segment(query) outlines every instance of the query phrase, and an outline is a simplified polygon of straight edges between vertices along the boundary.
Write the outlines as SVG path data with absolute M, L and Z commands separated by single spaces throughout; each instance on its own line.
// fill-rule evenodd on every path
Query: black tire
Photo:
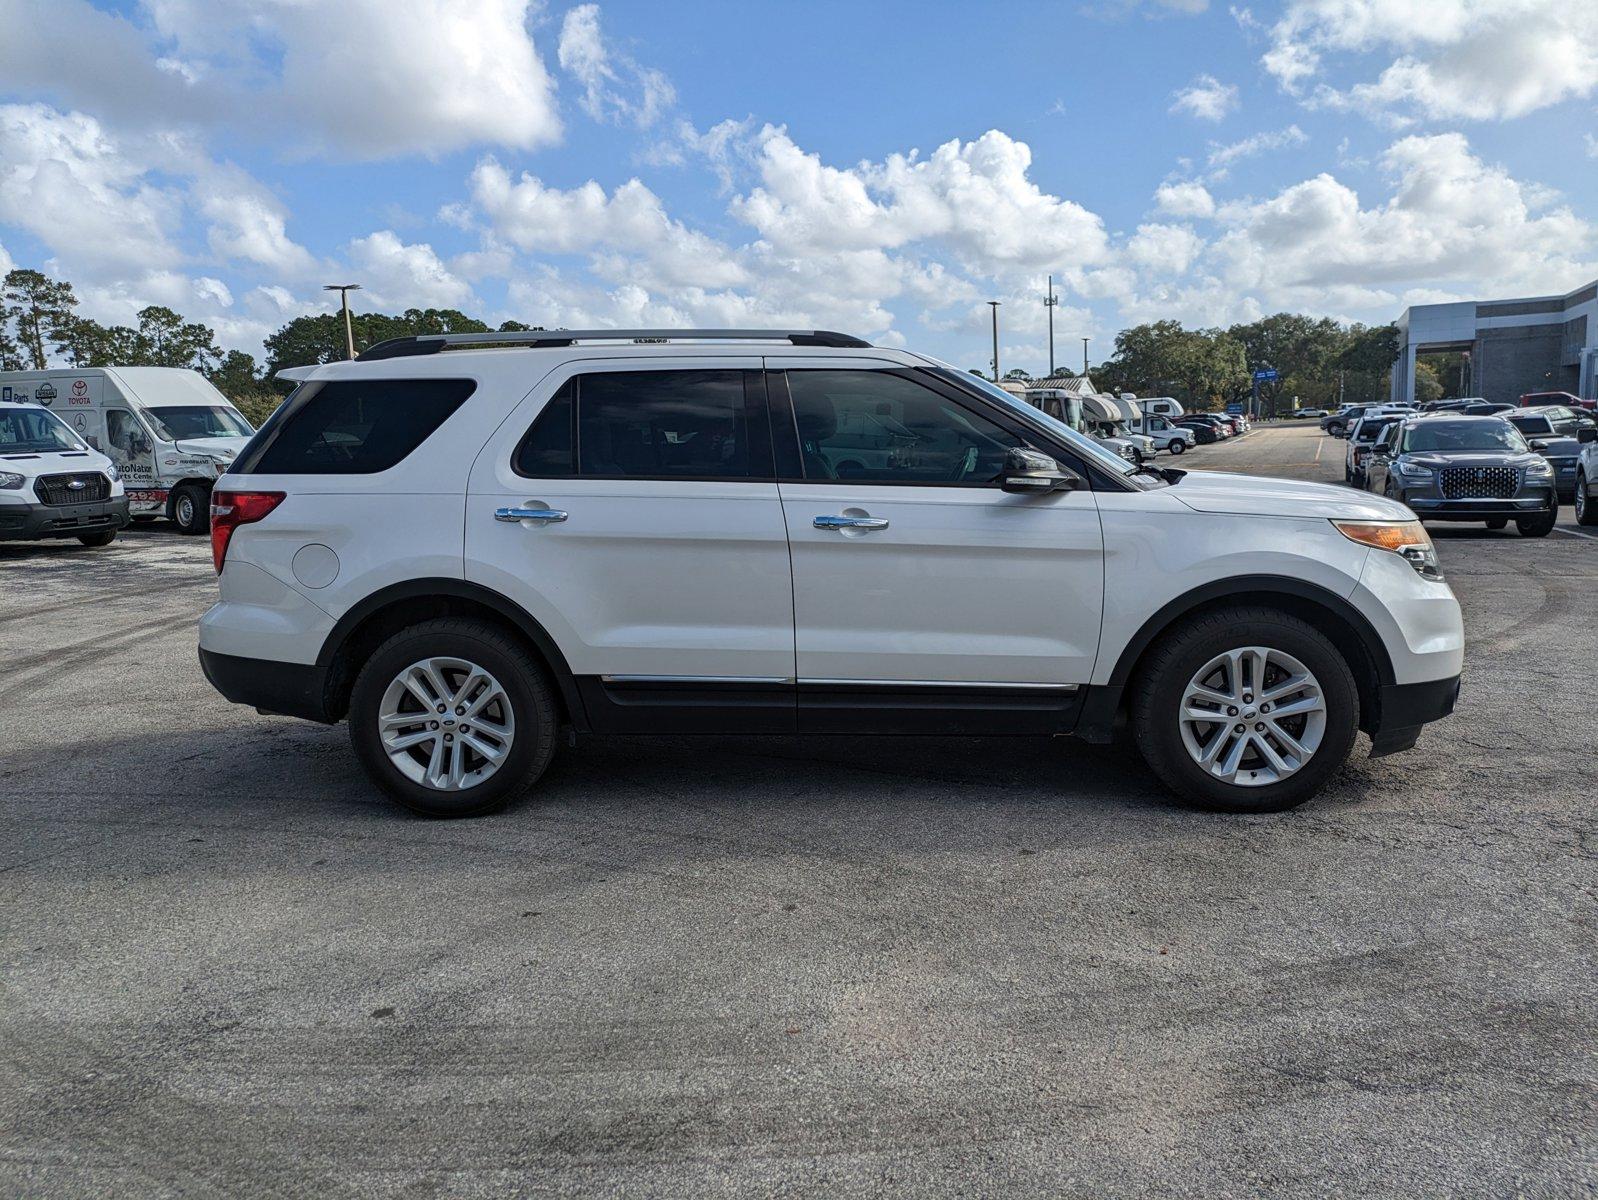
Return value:
M 190 483 L 180 485 L 172 494 L 170 501 L 170 515 L 181 533 L 188 535 L 200 535 L 208 533 L 210 528 L 209 509 L 209 491 L 199 485 Z
M 1360 701 L 1354 677 L 1342 654 L 1325 636 L 1303 620 L 1269 607 L 1238 607 L 1214 611 L 1192 619 L 1161 635 L 1154 651 L 1139 665 L 1140 676 L 1131 703 L 1131 727 L 1144 760 L 1164 785 L 1192 806 L 1230 813 L 1269 813 L 1288 809 L 1308 801 L 1343 764 L 1351 750 L 1360 721 Z M 1298 771 L 1277 783 L 1253 787 L 1227 783 L 1210 775 L 1193 760 L 1183 743 L 1178 715 L 1189 680 L 1218 652 L 1249 645 L 1263 646 L 1294 656 L 1317 677 L 1326 703 L 1326 727 L 1318 750 Z
M 1558 508 L 1556 504 L 1547 511 L 1532 517 L 1516 519 L 1515 525 L 1520 535 L 1526 537 L 1545 537 L 1551 533 L 1557 522 Z
M 97 548 L 108 546 L 116 540 L 117 530 L 113 528 L 89 534 L 79 535 L 77 540 L 86 547 Z
M 1508 524 L 1508 518 L 1499 517 L 1486 520 L 1485 524 L 1487 529 L 1495 531 L 1502 530 L 1506 528 Z
M 1574 499 L 1575 513 L 1578 524 L 1589 527 L 1598 526 L 1598 500 L 1588 494 L 1586 475 L 1582 472 L 1577 475 Z
M 556 748 L 558 710 L 554 692 L 544 670 L 510 634 L 487 622 L 465 618 L 440 618 L 422 622 L 389 638 L 369 658 L 357 677 L 351 696 L 348 719 L 351 744 L 372 782 L 398 803 L 418 814 L 445 818 L 478 816 L 500 809 L 533 784 L 547 768 Z M 510 703 L 516 726 L 509 753 L 500 768 L 475 787 L 456 792 L 442 792 L 410 779 L 391 762 L 378 731 L 378 710 L 388 686 L 409 665 L 427 657 L 459 657 L 484 668 L 502 684 Z
M 1174 457 L 1183 454 L 1186 449 L 1186 444 L 1184 439 L 1173 439 L 1169 444 L 1169 451 Z

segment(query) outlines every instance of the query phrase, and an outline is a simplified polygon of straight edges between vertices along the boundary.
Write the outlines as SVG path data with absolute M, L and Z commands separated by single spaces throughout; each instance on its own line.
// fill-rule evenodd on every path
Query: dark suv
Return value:
M 1555 526 L 1558 508 L 1554 469 L 1509 422 L 1499 417 L 1449 416 L 1406 418 L 1384 428 L 1365 461 L 1366 487 L 1405 504 L 1425 520 L 1482 521 L 1490 528 L 1502 529 L 1513 519 L 1519 532 L 1528 537 L 1546 536 Z

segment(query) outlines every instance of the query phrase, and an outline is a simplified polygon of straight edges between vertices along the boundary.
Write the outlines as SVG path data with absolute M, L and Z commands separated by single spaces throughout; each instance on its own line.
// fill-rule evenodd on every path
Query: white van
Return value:
M 201 534 L 209 529 L 209 497 L 212 485 L 254 433 L 253 427 L 209 381 L 193 370 L 155 367 L 105 367 L 0 373 L 0 401 L 39 404 L 53 411 L 91 447 L 107 455 L 122 474 L 132 520 L 169 516 L 184 533 Z
M 90 548 L 109 545 L 129 520 L 127 499 L 117 469 L 106 456 L 94 450 L 53 413 L 36 405 L 0 401 L 0 541 L 75 538 Z
M 1153 458 L 1161 449 L 1177 456 L 1183 453 L 1194 443 L 1196 435 L 1193 431 L 1176 426 L 1170 418 L 1143 407 L 1141 402 L 1126 392 L 1117 397 L 1108 397 L 1122 414 L 1125 425 L 1130 434 L 1139 435 L 1148 441 L 1150 447 L 1149 456 Z
M 1148 397 L 1139 399 L 1130 393 L 1122 393 L 1121 398 L 1132 401 L 1146 414 L 1173 418 L 1185 415 L 1185 410 L 1182 404 L 1173 397 Z

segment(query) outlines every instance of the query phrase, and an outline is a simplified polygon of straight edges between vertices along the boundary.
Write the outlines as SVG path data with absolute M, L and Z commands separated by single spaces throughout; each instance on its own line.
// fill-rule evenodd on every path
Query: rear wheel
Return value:
M 1557 521 L 1558 509 L 1557 503 L 1546 512 L 1532 517 L 1516 519 L 1516 527 L 1520 535 L 1527 537 L 1546 537 L 1553 529 Z
M 1185 452 L 1186 446 L 1185 440 L 1181 439 L 1173 439 L 1169 444 L 1169 451 L 1173 456 L 1180 455 Z
M 1575 487 L 1574 504 L 1576 518 L 1579 524 L 1585 526 L 1598 526 L 1598 502 L 1588 495 L 1588 483 L 1584 473 L 1578 473 Z
M 542 775 L 554 753 L 557 704 L 544 672 L 519 644 L 493 624 L 468 619 L 444 618 L 423 622 L 390 638 L 373 654 L 359 674 L 351 696 L 349 719 L 351 743 L 370 778 L 394 800 L 415 812 L 434 817 L 476 816 L 498 809 Z
M 79 535 L 78 539 L 85 547 L 97 548 L 110 545 L 115 539 L 118 532 L 114 529 L 108 529 L 89 534 Z
M 1359 723 L 1359 696 L 1351 670 L 1337 648 L 1322 634 L 1301 619 L 1269 608 L 1235 608 L 1204 615 L 1165 635 L 1145 666 L 1132 706 L 1133 729 L 1142 755 L 1158 778 L 1181 798 L 1200 807 L 1239 813 L 1273 812 L 1293 807 L 1312 797 L 1347 758 Z
M 199 535 L 209 532 L 209 495 L 207 490 L 196 484 L 183 484 L 173 491 L 171 501 L 171 516 L 181 532 L 187 535 Z

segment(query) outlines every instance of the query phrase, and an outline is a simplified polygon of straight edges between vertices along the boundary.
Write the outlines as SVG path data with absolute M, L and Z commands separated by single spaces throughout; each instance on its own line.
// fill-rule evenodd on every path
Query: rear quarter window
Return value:
M 475 391 L 475 381 L 463 379 L 370 379 L 303 383 L 265 425 L 231 468 L 235 474 L 366 474 L 384 471 L 400 463 L 420 446 Z

